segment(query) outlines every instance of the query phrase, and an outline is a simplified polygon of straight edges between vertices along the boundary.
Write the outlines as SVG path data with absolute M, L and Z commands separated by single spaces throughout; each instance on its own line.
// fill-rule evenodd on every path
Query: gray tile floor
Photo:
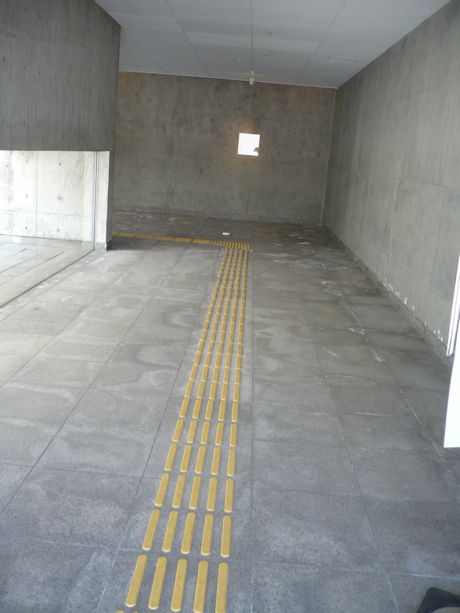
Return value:
M 236 240 L 251 240 L 243 385 L 228 613 L 412 613 L 427 587 L 433 585 L 460 592 L 460 454 L 441 449 L 449 371 L 396 308 L 321 230 L 298 226 L 118 212 L 115 229 L 214 238 L 227 229 Z M 0 610 L 5 613 L 114 612 L 121 608 L 146 524 L 221 255 L 218 248 L 175 243 L 117 239 L 111 252 L 93 253 L 0 310 L 0 587 Z M 191 588 L 187 586 L 184 610 L 191 611 Z

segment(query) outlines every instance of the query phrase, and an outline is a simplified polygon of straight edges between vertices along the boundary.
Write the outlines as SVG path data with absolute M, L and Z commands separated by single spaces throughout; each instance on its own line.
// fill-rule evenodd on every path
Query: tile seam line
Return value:
M 134 505 L 135 500 L 140 489 L 143 480 L 147 471 L 148 464 L 152 455 L 154 447 L 159 435 L 161 426 L 163 422 L 168 404 L 172 396 L 173 390 L 178 378 L 181 365 L 182 365 L 187 349 L 190 345 L 194 330 L 201 314 L 201 311 L 207 297 L 205 293 L 202 300 L 193 324 L 188 338 L 188 342 L 182 354 L 181 360 L 177 370 L 176 377 L 172 383 L 170 391 L 165 402 L 163 413 L 159 423 L 158 429 L 154 439 L 142 473 L 139 479 L 138 486 L 132 500 L 132 502 L 128 510 L 128 515 Z M 109 572 L 98 602 L 96 613 L 99 613 L 105 594 L 114 570 L 115 565 L 121 546 L 122 540 L 130 517 L 127 516 L 119 542 L 115 552 Z M 186 247 L 178 261 L 169 272 L 168 276 L 173 272 L 174 268 L 178 265 L 182 258 L 187 253 L 189 246 Z M 215 255 L 216 262 L 219 257 L 219 250 Z M 131 325 L 126 334 L 132 327 Z M 141 313 L 145 310 L 143 309 Z
M 381 543 L 377 537 L 377 533 L 372 522 L 367 504 L 366 503 L 366 498 L 363 493 L 360 482 L 357 475 L 356 468 L 352 460 L 351 454 L 348 445 L 346 445 L 346 452 L 352 467 L 352 471 L 359 491 L 361 495 L 362 506 L 372 535 L 372 539 L 378 553 L 378 561 L 382 568 L 382 573 L 385 577 L 388 585 L 392 600 L 396 611 L 399 613 L 400 609 L 396 595 L 393 588 L 393 585 L 389 577 L 389 570 Z

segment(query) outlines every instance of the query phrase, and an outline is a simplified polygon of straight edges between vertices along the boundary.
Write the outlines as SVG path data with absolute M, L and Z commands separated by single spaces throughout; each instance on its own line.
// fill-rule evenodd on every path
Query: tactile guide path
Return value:
M 239 409 L 244 337 L 248 255 L 249 245 L 245 243 L 228 242 L 211 298 L 164 466 L 164 471 L 152 502 L 152 509 L 142 545 L 143 553 L 138 554 L 124 605 L 117 613 L 142 610 L 183 611 L 184 595 L 187 585 L 193 582 L 193 613 L 202 613 L 206 610 L 226 613 L 229 572 L 228 560 L 232 550 L 232 516 L 234 500 L 234 478 L 236 469 Z M 206 602 L 209 592 L 214 596 L 212 605 Z M 160 553 L 151 553 L 155 542 Z M 172 572 L 174 579 L 168 582 L 168 575 Z M 212 576 L 216 584 L 209 589 Z M 179 559 L 171 554 L 180 551 Z M 185 521 L 179 520 L 185 513 Z

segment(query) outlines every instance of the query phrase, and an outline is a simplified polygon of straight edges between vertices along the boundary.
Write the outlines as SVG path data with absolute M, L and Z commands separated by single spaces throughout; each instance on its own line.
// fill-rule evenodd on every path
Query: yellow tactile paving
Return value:
M 138 556 L 129 587 L 125 605 L 133 613 L 133 607 L 139 608 L 139 595 L 145 599 L 150 587 L 141 590 L 143 583 L 152 581 L 147 607 L 151 610 L 166 609 L 174 611 L 190 610 L 190 603 L 184 606 L 184 597 L 187 583 L 194 582 L 193 613 L 203 613 L 211 604 L 206 602 L 210 565 L 218 564 L 218 573 L 215 602 L 212 607 L 216 613 L 226 613 L 229 576 L 229 565 L 214 559 L 230 559 L 235 492 L 236 454 L 242 373 L 248 254 L 248 244 L 231 241 L 192 239 L 132 233 L 118 233 L 118 236 L 148 240 L 173 240 L 177 242 L 207 244 L 225 249 L 206 314 L 174 429 L 155 498 L 141 548 L 147 553 Z M 180 553 L 183 557 L 175 563 L 168 563 L 168 556 Z M 158 549 L 157 538 L 164 556 L 151 553 Z M 193 562 L 187 556 L 198 553 L 198 560 Z M 172 574 L 165 584 L 166 573 Z M 184 516 L 182 509 L 188 510 Z

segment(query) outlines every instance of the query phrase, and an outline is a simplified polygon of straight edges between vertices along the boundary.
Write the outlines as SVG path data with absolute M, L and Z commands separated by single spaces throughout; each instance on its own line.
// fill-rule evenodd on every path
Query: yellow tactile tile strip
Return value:
M 208 239 L 185 237 L 180 237 L 165 235 L 160 235 L 148 233 L 117 231 L 112 231 L 112 237 L 117 238 L 131 238 L 145 240 L 174 242 L 209 245 L 237 249 L 248 250 L 249 246 L 249 243 L 237 241 L 232 241 L 221 239 Z
M 172 440 L 165 459 L 163 474 L 152 502 L 152 508 L 141 547 L 143 552 L 137 556 L 124 606 L 133 613 L 138 613 L 140 597 L 143 593 L 149 611 L 162 610 L 182 611 L 187 581 L 193 582 L 193 613 L 203 613 L 206 606 L 210 566 L 216 564 L 216 579 L 214 613 L 227 613 L 227 599 L 229 576 L 228 560 L 231 556 L 232 526 L 232 515 L 234 504 L 239 408 L 244 339 L 247 276 L 249 244 L 245 243 L 185 239 L 180 242 L 199 242 L 212 245 L 225 246 L 225 253 L 215 284 L 172 436 Z M 170 237 L 132 233 L 113 233 L 119 236 L 157 240 L 178 240 Z M 182 534 L 177 534 L 181 509 L 187 509 Z M 172 591 L 168 594 L 163 592 L 169 572 L 172 579 Z M 180 556 L 177 562 L 168 559 L 175 544 Z M 161 550 L 161 555 L 149 554 L 155 542 Z M 223 503 L 219 509 L 218 491 L 223 493 Z M 215 527 L 221 525 L 221 534 L 215 534 Z M 202 486 L 207 479 L 208 484 L 206 492 Z M 198 554 L 192 560 L 188 557 L 192 553 Z M 162 534 L 157 535 L 160 525 Z M 125 613 L 121 608 L 117 613 Z

